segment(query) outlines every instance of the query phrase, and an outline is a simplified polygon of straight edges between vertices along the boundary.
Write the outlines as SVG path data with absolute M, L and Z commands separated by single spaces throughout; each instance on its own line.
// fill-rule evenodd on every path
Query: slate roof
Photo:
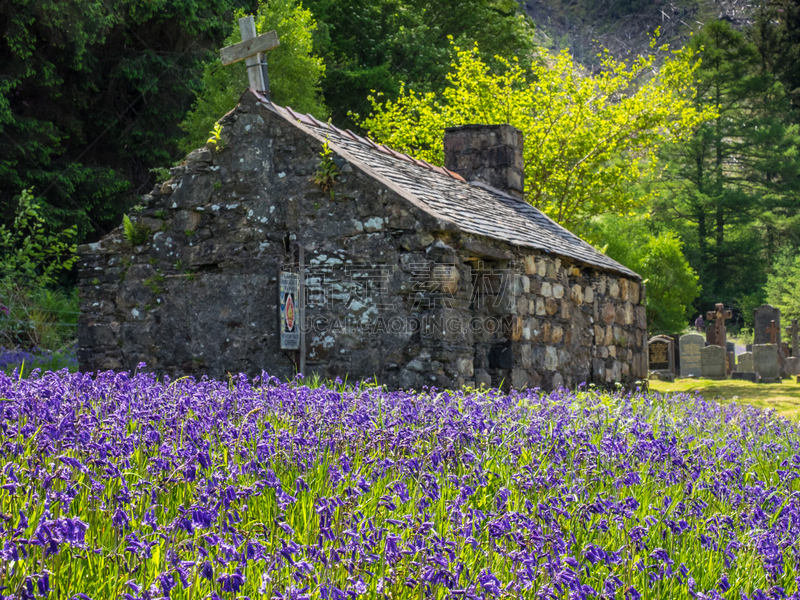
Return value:
M 435 217 L 448 221 L 461 231 L 569 258 L 582 263 L 639 280 L 641 276 L 597 251 L 594 247 L 567 230 L 529 204 L 479 182 L 466 182 L 460 175 L 396 151 L 353 133 L 319 121 L 310 115 L 297 113 L 288 107 L 280 107 L 256 92 L 251 90 L 264 106 L 291 122 L 306 126 L 328 139 L 332 149 L 352 156 L 417 200 L 416 204 Z

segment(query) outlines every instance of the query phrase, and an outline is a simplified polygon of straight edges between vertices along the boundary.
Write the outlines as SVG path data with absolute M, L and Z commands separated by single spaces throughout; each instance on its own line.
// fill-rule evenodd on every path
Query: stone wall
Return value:
M 191 374 L 224 377 L 229 371 L 290 377 L 296 373 L 298 354 L 278 348 L 278 275 L 281 269 L 297 269 L 298 245 L 303 245 L 309 294 L 306 369 L 326 377 L 375 378 L 392 387 L 453 386 L 478 383 L 551 388 L 561 384 L 631 382 L 646 375 L 644 291 L 636 282 L 537 252 L 452 230 L 364 171 L 359 164 L 335 158 L 340 173 L 332 198 L 311 181 L 319 165 L 323 136 L 305 132 L 248 98 L 222 120 L 224 150 L 198 149 L 171 172 L 171 179 L 143 198 L 144 209 L 131 218 L 149 229 L 148 242 L 132 248 L 119 229 L 96 244 L 81 247 L 79 360 L 83 370 L 130 369 L 145 361 L 147 369 L 172 376 Z

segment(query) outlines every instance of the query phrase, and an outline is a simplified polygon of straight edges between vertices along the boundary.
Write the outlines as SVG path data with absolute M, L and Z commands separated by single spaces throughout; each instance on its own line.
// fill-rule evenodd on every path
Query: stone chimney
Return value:
M 522 132 L 508 124 L 496 125 L 475 125 L 446 128 L 444 140 L 445 168 L 458 174 L 468 181 L 480 181 L 519 199 L 523 200 L 524 184 L 523 139 Z

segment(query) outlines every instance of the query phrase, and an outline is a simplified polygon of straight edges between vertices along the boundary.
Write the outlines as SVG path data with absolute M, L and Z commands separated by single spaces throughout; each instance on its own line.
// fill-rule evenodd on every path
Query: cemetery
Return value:
M 722 380 L 728 379 L 758 383 L 778 383 L 795 378 L 800 384 L 800 358 L 798 354 L 798 320 L 793 318 L 791 324 L 782 330 L 780 310 L 770 305 L 763 305 L 754 310 L 754 343 L 746 347 L 744 352 L 737 354 L 733 343 L 728 341 L 725 321 L 731 318 L 731 312 L 719 303 L 714 311 L 707 312 L 707 320 L 712 322 L 707 329 L 705 337 L 699 333 L 692 332 L 679 336 L 677 340 L 669 337 L 657 336 L 648 340 L 648 369 L 653 379 L 672 381 L 677 377 Z

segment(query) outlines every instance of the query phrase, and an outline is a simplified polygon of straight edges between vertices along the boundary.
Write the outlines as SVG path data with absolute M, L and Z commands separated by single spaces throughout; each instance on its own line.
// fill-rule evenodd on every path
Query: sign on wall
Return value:
M 279 280 L 279 310 L 280 344 L 281 349 L 290 350 L 296 350 L 300 348 L 299 315 L 298 303 L 299 293 L 299 277 L 296 273 L 281 272 Z

